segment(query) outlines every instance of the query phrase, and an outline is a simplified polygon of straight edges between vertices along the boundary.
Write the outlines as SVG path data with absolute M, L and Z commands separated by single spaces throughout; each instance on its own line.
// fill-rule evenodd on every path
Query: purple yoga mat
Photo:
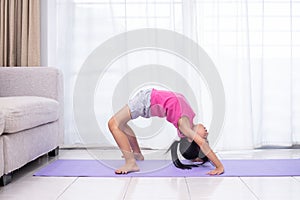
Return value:
M 113 170 L 124 164 L 124 160 L 56 160 L 35 173 L 34 176 L 43 176 L 66 177 L 118 177 L 122 176 L 135 177 L 202 177 L 209 176 L 205 173 L 214 168 L 210 163 L 208 163 L 190 170 L 184 170 L 176 168 L 170 160 L 153 160 L 137 161 L 140 168 L 139 172 L 130 173 L 126 175 L 116 175 Z M 268 159 L 266 160 L 222 160 L 226 172 L 220 176 L 224 177 L 240 177 L 263 176 L 300 176 L 300 159 Z

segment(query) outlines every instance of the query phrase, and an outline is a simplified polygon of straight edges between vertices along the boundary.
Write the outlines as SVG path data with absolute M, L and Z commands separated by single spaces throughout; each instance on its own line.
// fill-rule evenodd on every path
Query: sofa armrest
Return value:
M 60 101 L 61 96 L 63 91 L 62 85 L 62 73 L 58 69 L 51 67 L 0 67 L 0 97 L 15 96 L 38 96 L 50 98 Z
M 59 143 L 62 144 L 63 140 L 63 116 L 64 102 L 63 78 L 62 73 L 59 69 L 52 67 L 0 67 L 0 97 L 17 96 L 37 96 L 49 98 L 54 99 L 58 101 L 60 105 L 60 117 L 59 122 L 60 136 Z

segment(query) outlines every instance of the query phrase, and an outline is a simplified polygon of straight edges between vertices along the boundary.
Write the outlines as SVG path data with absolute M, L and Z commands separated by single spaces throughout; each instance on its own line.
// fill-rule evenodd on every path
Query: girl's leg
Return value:
M 131 147 L 130 143 L 126 134 L 122 129 L 125 125 L 131 119 L 129 107 L 127 105 L 124 107 L 111 118 L 108 123 L 109 128 L 125 159 L 125 165 L 116 170 L 115 173 L 120 174 L 125 174 L 129 172 L 138 171 L 139 169 L 136 163 L 133 152 L 131 151 Z
M 130 126 L 126 123 L 122 129 L 123 129 L 123 130 L 126 134 L 128 139 L 136 160 L 144 160 L 144 157 L 141 152 L 140 148 L 138 144 L 138 142 L 134 133 Z

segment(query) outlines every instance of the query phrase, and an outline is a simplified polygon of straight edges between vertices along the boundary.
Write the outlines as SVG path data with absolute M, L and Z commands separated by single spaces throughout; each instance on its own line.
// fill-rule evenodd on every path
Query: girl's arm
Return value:
M 202 151 L 208 158 L 213 164 L 216 168 L 215 169 L 208 172 L 207 174 L 214 175 L 219 175 L 223 173 L 224 172 L 224 168 L 223 165 L 216 155 L 209 146 L 207 142 L 200 136 L 198 134 L 194 134 L 193 138 L 190 139 L 192 139 L 196 142 L 201 149 Z
M 224 172 L 224 168 L 223 165 L 212 150 L 206 140 L 204 139 L 199 135 L 192 129 L 190 127 L 188 118 L 184 117 L 182 117 L 178 122 L 178 126 L 180 131 L 187 137 L 190 139 L 195 141 L 201 149 L 204 154 L 206 155 L 216 168 L 215 169 L 208 172 L 207 174 L 214 175 L 219 175 L 223 173 Z

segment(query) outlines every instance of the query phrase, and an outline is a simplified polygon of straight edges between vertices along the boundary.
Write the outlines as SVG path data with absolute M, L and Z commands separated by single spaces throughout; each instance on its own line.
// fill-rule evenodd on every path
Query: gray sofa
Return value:
M 58 69 L 51 67 L 0 67 L 0 185 L 7 185 L 11 180 L 13 171 L 20 168 L 29 162 L 47 153 L 51 156 L 58 155 L 58 148 L 63 142 L 64 129 L 63 124 L 63 81 L 62 74 Z

